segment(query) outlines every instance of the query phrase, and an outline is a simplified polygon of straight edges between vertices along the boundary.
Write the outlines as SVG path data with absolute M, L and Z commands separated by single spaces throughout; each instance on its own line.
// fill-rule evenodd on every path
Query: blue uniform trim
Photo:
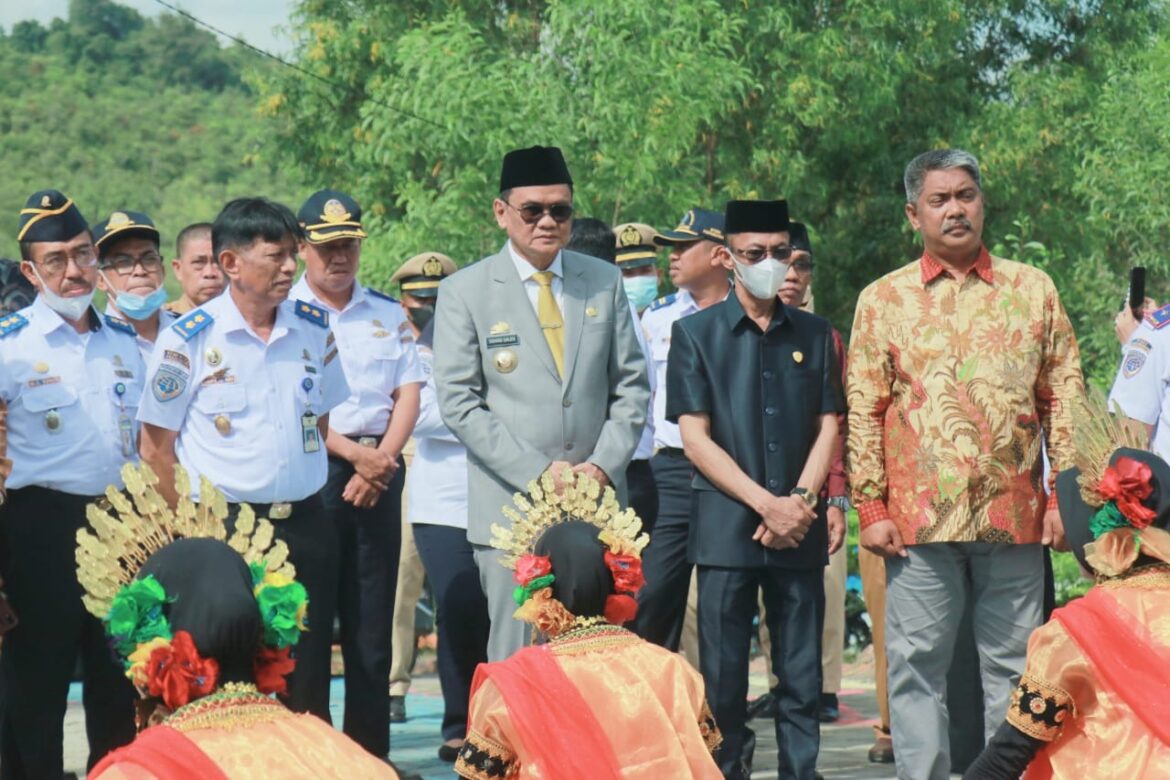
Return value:
M 399 301 L 393 297 L 379 290 L 373 288 L 367 287 L 366 291 L 375 297 L 394 303 L 399 303 Z
M 294 305 L 295 313 L 299 316 L 321 327 L 326 328 L 329 324 L 329 317 L 327 312 L 320 308 L 310 303 L 298 300 Z
M 649 308 L 650 312 L 671 304 L 677 299 L 677 293 L 673 293 L 656 300 Z
M 125 321 L 107 314 L 104 317 L 104 323 L 115 330 L 134 336 L 137 335 L 132 325 Z
M 202 309 L 195 309 L 174 323 L 171 328 L 186 340 L 190 340 L 194 336 L 213 322 L 213 318 Z
M 17 313 L 12 313 L 0 319 L 0 338 L 9 335 L 28 325 L 28 319 Z
M 1154 329 L 1161 329 L 1170 323 L 1170 304 L 1167 305 L 1146 314 L 1145 319 Z

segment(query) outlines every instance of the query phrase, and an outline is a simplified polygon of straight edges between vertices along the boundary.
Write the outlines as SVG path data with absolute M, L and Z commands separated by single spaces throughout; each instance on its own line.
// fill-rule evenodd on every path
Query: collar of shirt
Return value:
M 222 332 L 226 334 L 235 331 L 243 331 L 260 341 L 259 336 L 243 316 L 229 292 L 210 302 L 205 306 L 222 327 Z M 287 299 L 277 307 L 275 320 L 270 336 L 266 343 L 271 344 L 288 333 L 296 317 L 289 309 L 293 304 Z
M 42 335 L 46 335 L 61 328 L 67 328 L 70 333 L 83 337 L 102 328 L 103 324 L 92 304 L 87 310 L 85 315 L 88 319 L 90 327 L 87 333 L 77 334 L 72 325 L 68 323 L 44 301 L 43 296 L 38 294 L 29 308 L 29 328 L 34 329 Z
M 505 244 L 522 282 L 527 282 L 539 270 L 517 252 L 510 241 Z M 563 279 L 563 250 L 559 250 L 552 263 L 546 270 L 550 271 L 557 279 Z
M 944 274 L 955 276 L 928 253 L 924 252 L 920 260 L 921 278 L 923 286 L 927 285 L 935 279 Z M 980 252 L 974 264 L 967 274 L 975 273 L 980 278 L 988 284 L 994 284 L 994 278 L 990 254 L 985 246 L 981 246 Z
M 306 278 L 306 274 L 302 274 L 300 280 L 291 288 L 288 299 L 293 301 L 304 300 L 317 305 L 336 315 L 349 311 L 367 302 L 368 294 L 363 286 L 355 280 L 353 289 L 350 299 L 340 312 L 324 301 L 313 291 Z
M 736 295 L 730 294 L 719 306 L 723 306 L 723 314 L 730 329 L 734 332 L 741 324 L 745 326 L 750 325 L 755 327 L 755 322 L 746 313 Z M 777 300 L 768 329 L 768 333 L 787 320 L 786 306 Z

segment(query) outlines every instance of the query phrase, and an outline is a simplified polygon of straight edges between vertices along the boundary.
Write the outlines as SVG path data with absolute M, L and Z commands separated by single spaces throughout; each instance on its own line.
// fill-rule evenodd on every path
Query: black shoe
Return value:
M 404 723 L 407 719 L 405 703 L 405 696 L 390 695 L 390 723 Z
M 840 716 L 838 698 L 836 694 L 832 694 L 822 693 L 820 697 L 819 711 L 818 714 L 820 722 L 825 723 L 829 723 L 836 722 Z
M 774 719 L 779 714 L 778 705 L 778 699 L 773 691 L 769 691 L 753 700 L 747 704 L 746 716 L 748 721 L 758 718 L 763 718 Z
M 895 762 L 895 758 L 892 743 L 892 739 L 888 733 L 878 734 L 875 740 L 875 744 L 868 750 L 868 760 L 872 763 L 891 764 Z
M 440 760 L 449 763 L 455 763 L 462 749 L 462 744 L 454 745 L 443 744 L 439 746 L 437 753 Z

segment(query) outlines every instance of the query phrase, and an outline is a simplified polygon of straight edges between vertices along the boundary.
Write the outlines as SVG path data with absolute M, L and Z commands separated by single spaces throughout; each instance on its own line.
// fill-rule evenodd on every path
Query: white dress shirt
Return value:
M 338 433 L 349 436 L 382 436 L 387 429 L 394 404 L 392 393 L 404 384 L 425 382 L 426 376 L 420 364 L 411 329 L 400 304 L 388 296 L 355 284 L 353 296 L 340 313 L 318 298 L 303 275 L 289 293 L 289 299 L 307 301 L 329 311 L 331 329 L 335 335 L 341 361 L 350 390 L 349 397 L 330 412 L 329 427 Z
M 539 270 L 528 261 L 519 255 L 510 240 L 505 244 L 522 282 L 526 293 L 535 311 L 539 316 L 538 299 L 540 285 L 534 277 Z M 552 272 L 551 288 L 558 307 L 561 311 L 563 316 L 564 307 L 563 294 L 563 253 L 559 251 L 551 264 L 546 270 Z
M 89 316 L 99 319 L 100 328 L 80 335 L 39 297 L 13 317 L 0 317 L 0 323 L 8 322 L 7 332 L 0 336 L 0 395 L 8 404 L 8 456 L 13 462 L 13 470 L 5 485 L 9 490 L 34 485 L 76 495 L 98 496 L 111 484 L 122 486 L 120 470 L 124 462 L 137 460 L 137 409 L 143 393 L 144 367 L 133 335 L 109 326 L 91 308 Z
M 418 350 L 427 378 L 420 395 L 420 414 L 413 434 L 417 445 L 414 458 L 407 472 L 407 518 L 409 522 L 464 528 L 468 525 L 468 477 L 466 448 L 446 427 L 441 419 L 432 371 L 432 351 L 421 345 Z
M 300 308 L 322 311 L 310 304 L 287 300 L 278 307 L 275 324 L 266 342 L 246 322 L 229 292 L 188 313 L 159 336 L 146 372 L 148 377 L 138 420 L 179 433 L 175 454 L 191 475 L 194 498 L 198 496 L 198 475 L 206 476 L 232 502 L 268 503 L 298 501 L 318 492 L 325 483 L 327 472 L 326 444 L 320 439 L 314 451 L 306 452 L 306 414 L 322 416 L 342 402 L 350 393 L 332 334 L 321 313 L 315 322 L 296 313 Z

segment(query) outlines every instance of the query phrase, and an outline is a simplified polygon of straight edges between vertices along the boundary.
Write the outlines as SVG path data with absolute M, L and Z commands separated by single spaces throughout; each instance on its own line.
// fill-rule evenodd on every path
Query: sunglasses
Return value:
M 574 210 L 571 205 L 562 203 L 545 206 L 533 203 L 526 203 L 519 207 L 514 206 L 506 201 L 502 201 L 509 207 L 518 212 L 522 220 L 527 224 L 534 225 L 540 221 L 546 214 L 559 224 L 566 222 L 572 218 Z

